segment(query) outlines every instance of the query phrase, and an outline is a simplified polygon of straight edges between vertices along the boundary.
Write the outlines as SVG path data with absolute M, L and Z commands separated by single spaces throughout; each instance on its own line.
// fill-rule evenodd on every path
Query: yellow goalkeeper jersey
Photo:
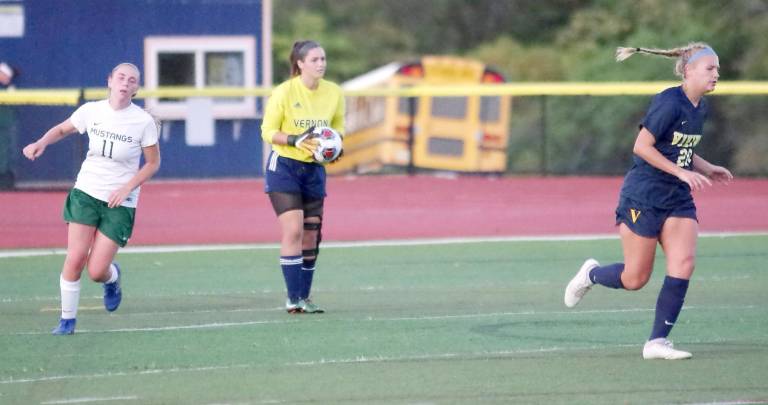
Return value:
M 333 128 L 340 133 L 344 134 L 344 119 L 345 107 L 344 98 L 340 87 L 335 83 L 321 79 L 316 90 L 311 90 L 304 85 L 300 77 L 297 76 L 282 83 L 273 90 L 267 104 L 261 128 L 262 137 L 264 141 L 272 144 L 272 148 L 278 155 L 301 161 L 312 162 L 312 156 L 307 152 L 292 146 L 273 144 L 273 137 L 278 131 L 291 135 L 297 135 L 302 133 L 310 127 L 328 126 Z

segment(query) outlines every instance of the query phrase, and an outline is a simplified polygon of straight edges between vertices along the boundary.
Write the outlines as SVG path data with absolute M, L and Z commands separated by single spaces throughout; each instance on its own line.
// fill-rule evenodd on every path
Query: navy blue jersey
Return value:
M 641 124 L 641 128 L 646 128 L 656 139 L 654 147 L 670 161 L 685 169 L 692 170 L 692 160 L 695 146 L 700 142 L 708 110 L 706 100 L 701 99 L 697 108 L 692 104 L 680 86 L 667 89 L 655 96 Z M 637 155 L 633 155 L 633 165 L 625 177 L 620 195 L 652 207 L 672 208 L 693 202 L 690 187 L 676 177 L 652 166 Z

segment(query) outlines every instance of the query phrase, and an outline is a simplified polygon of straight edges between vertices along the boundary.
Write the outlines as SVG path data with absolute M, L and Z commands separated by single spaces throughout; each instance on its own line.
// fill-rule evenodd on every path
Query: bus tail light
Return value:
M 399 68 L 398 73 L 410 77 L 418 77 L 420 78 L 424 76 L 424 72 L 421 63 L 413 63 L 407 64 Z
M 502 139 L 503 138 L 499 135 L 495 134 L 483 133 L 482 140 L 483 143 L 489 142 L 490 143 L 500 143 Z

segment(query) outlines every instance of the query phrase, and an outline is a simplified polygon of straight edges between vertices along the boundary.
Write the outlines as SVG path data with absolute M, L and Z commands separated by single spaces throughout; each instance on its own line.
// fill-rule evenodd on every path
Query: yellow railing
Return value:
M 648 95 L 655 94 L 667 87 L 677 86 L 680 82 L 531 82 L 527 83 L 511 83 L 487 85 L 459 85 L 431 86 L 423 85 L 404 88 L 383 88 L 348 91 L 344 93 L 349 96 L 393 96 L 410 97 L 426 95 L 439 96 L 464 96 L 473 95 L 496 96 L 500 95 L 513 96 L 585 96 Z M 106 98 L 107 92 L 105 88 L 87 88 L 85 89 L 16 89 L 0 91 L 0 104 L 23 105 L 76 105 L 82 100 L 93 100 Z M 264 87 L 242 88 L 230 88 L 222 87 L 201 89 L 188 87 L 166 87 L 155 89 L 140 89 L 136 98 L 232 97 L 254 97 L 269 96 L 271 88 Z M 719 83 L 712 95 L 768 95 L 768 81 L 733 81 Z

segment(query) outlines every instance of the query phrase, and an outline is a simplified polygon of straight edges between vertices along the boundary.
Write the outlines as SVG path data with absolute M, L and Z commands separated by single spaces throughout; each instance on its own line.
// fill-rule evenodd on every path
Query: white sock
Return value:
M 68 281 L 60 277 L 61 305 L 61 319 L 76 319 L 79 302 L 80 290 L 80 280 L 74 281 Z
M 112 262 L 109 267 L 110 274 L 110 278 L 104 283 L 114 283 L 118 278 L 118 273 L 116 268 L 114 264 Z

